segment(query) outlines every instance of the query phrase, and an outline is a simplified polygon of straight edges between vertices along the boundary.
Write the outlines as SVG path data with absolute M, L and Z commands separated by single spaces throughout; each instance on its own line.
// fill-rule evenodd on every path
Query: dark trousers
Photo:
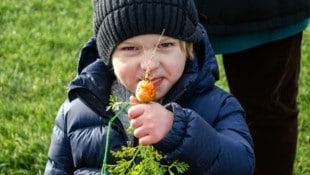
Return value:
M 300 69 L 301 46 L 302 32 L 289 38 L 266 44 L 240 52 L 232 54 L 223 55 L 223 62 L 231 93 L 238 99 L 243 106 L 247 114 L 247 120 L 254 142 L 254 148 L 256 159 L 256 164 L 255 175 L 292 175 L 296 149 L 298 131 L 297 122 L 298 111 L 296 99 L 298 91 L 298 81 Z

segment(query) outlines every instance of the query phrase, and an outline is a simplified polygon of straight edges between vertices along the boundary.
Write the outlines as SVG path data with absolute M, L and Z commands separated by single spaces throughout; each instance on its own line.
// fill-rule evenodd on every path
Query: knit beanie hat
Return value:
M 138 35 L 147 34 L 161 34 L 164 29 L 165 31 L 164 35 L 185 41 L 192 42 L 199 42 L 202 38 L 201 32 L 197 29 L 198 21 L 198 14 L 194 2 L 191 0 L 93 0 L 94 16 L 94 32 L 96 39 L 97 48 L 100 56 L 107 65 L 110 64 L 110 58 L 113 51 L 116 46 L 125 40 Z

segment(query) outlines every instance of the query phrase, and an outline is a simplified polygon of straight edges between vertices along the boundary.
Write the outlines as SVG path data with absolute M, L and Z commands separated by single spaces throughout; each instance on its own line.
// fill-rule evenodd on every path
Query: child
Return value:
M 57 116 L 52 138 L 45 174 L 100 174 L 106 142 L 107 122 L 114 114 L 110 111 L 106 111 L 110 95 L 116 96 L 119 101 L 130 101 L 135 104 L 138 100 L 133 96 L 138 82 L 143 79 L 147 68 L 151 71 L 149 77 L 156 88 L 156 101 L 148 103 L 138 103 L 130 107 L 127 114 L 121 116 L 114 122 L 110 135 L 110 150 L 117 150 L 123 145 L 127 146 L 129 135 L 126 130 L 130 125 L 135 129 L 133 134 L 141 145 L 151 145 L 163 154 L 167 162 L 172 162 L 176 160 L 184 161 L 189 165 L 189 169 L 186 173 L 191 175 L 212 174 L 224 174 L 251 175 L 254 168 L 254 161 L 253 144 L 246 123 L 243 109 L 234 97 L 214 85 L 218 77 L 218 70 L 216 60 L 204 28 L 199 24 L 196 9 L 192 0 L 172 0 L 168 1 L 150 0 L 94 0 L 94 28 L 95 38 L 82 51 L 80 65 L 88 65 L 87 56 L 94 55 L 94 42 L 95 40 L 100 59 L 90 64 L 71 82 L 68 92 L 68 100 L 62 105 Z M 110 155 L 108 164 L 112 163 L 114 159 Z

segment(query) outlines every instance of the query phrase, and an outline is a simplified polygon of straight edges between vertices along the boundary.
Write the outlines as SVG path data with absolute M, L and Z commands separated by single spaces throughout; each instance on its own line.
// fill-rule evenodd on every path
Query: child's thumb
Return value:
M 134 104 L 138 104 L 139 102 L 135 96 L 130 96 L 129 100 L 130 102 L 130 103 Z

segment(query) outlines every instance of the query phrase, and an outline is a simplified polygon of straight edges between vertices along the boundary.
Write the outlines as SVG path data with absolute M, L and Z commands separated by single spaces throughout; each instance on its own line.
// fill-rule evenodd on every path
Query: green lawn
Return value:
M 66 97 L 66 87 L 70 80 L 76 75 L 77 59 L 79 50 L 92 34 L 92 12 L 91 1 L 33 0 L 0 0 L 0 7 L 0 115 L 1 119 L 0 130 L 0 174 L 23 174 L 28 175 L 43 174 L 54 121 L 58 108 Z M 310 108 L 310 93 L 309 89 L 310 85 L 310 29 L 308 28 L 304 35 L 302 67 L 300 83 L 300 93 L 298 99 L 300 109 L 299 132 L 300 130 L 298 150 L 295 167 L 295 175 L 301 175 L 310 174 L 310 128 Z M 217 84 L 226 88 L 225 78 L 222 72 L 221 81 Z

